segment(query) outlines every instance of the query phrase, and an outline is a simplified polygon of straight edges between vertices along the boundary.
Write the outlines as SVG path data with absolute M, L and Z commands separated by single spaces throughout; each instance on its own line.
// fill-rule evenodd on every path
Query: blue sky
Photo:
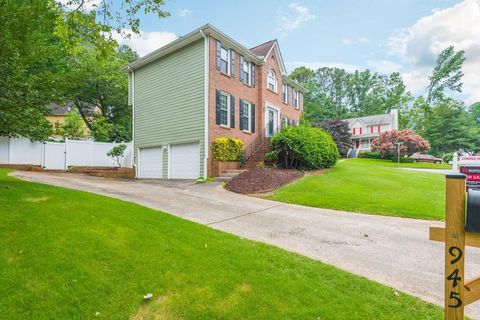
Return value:
M 141 25 L 142 35 L 126 42 L 143 55 L 208 22 L 217 27 L 247 47 L 251 47 L 274 38 L 278 39 L 288 71 L 302 64 L 316 69 L 321 66 L 339 66 L 350 70 L 367 68 L 384 73 L 400 71 L 409 89 L 415 94 L 422 94 L 437 55 L 442 49 L 451 44 L 466 51 L 464 98 L 470 103 L 480 99 L 480 0 L 403 0 L 399 1 L 385 0 L 290 1 L 286 0 L 276 1 L 191 1 L 185 0 L 167 1 L 166 10 L 172 14 L 169 18 L 159 19 L 151 15 L 143 16 Z

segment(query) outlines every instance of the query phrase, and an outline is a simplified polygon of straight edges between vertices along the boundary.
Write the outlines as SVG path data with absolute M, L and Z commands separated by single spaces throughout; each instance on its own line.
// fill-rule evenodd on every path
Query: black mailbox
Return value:
M 480 190 L 469 190 L 467 200 L 467 211 L 466 228 L 465 228 L 467 232 L 475 232 L 480 233 Z

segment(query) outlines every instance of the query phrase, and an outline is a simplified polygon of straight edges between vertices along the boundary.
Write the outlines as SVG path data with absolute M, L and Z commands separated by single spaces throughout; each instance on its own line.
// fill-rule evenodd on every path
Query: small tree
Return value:
M 111 150 L 107 152 L 107 156 L 108 156 L 117 162 L 118 165 L 121 169 L 121 160 L 124 156 L 124 153 L 127 147 L 127 145 L 125 144 L 119 144 L 121 145 L 114 146 Z
M 321 122 L 316 126 L 321 128 L 328 132 L 332 137 L 338 148 L 340 155 L 345 156 L 352 144 L 351 137 L 351 132 L 347 121 L 340 120 L 339 118 L 335 120 L 329 120 Z
M 392 156 L 397 155 L 397 150 L 398 146 L 394 142 L 404 142 L 400 147 L 400 156 L 408 155 L 409 156 L 414 153 L 418 152 L 422 153 L 430 150 L 430 146 L 429 142 L 420 136 L 411 132 L 410 130 L 406 129 L 404 130 L 395 130 L 382 133 L 380 136 L 372 141 L 372 151 L 378 152 L 385 156 Z
M 76 109 L 67 114 L 64 123 L 59 129 L 63 137 L 68 138 L 77 139 L 81 139 L 85 137 L 84 128 L 85 128 L 84 121 L 79 113 Z

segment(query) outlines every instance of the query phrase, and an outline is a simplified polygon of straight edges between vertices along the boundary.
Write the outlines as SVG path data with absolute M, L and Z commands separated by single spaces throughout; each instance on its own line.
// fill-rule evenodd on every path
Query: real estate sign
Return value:
M 470 190 L 480 190 L 480 166 L 461 166 L 460 169 L 460 173 L 462 173 L 466 175 L 467 176 L 466 181 L 466 185 L 467 191 Z

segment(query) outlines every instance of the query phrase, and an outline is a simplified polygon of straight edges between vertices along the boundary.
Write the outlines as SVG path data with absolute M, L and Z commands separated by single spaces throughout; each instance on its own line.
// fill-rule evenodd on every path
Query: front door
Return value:
M 359 149 L 360 145 L 360 141 L 358 140 L 356 140 L 355 143 L 355 149 Z
M 266 136 L 269 137 L 276 133 L 276 131 L 278 127 L 278 111 L 272 108 L 268 107 L 267 106 L 266 119 L 266 125 L 267 123 L 266 130 Z

